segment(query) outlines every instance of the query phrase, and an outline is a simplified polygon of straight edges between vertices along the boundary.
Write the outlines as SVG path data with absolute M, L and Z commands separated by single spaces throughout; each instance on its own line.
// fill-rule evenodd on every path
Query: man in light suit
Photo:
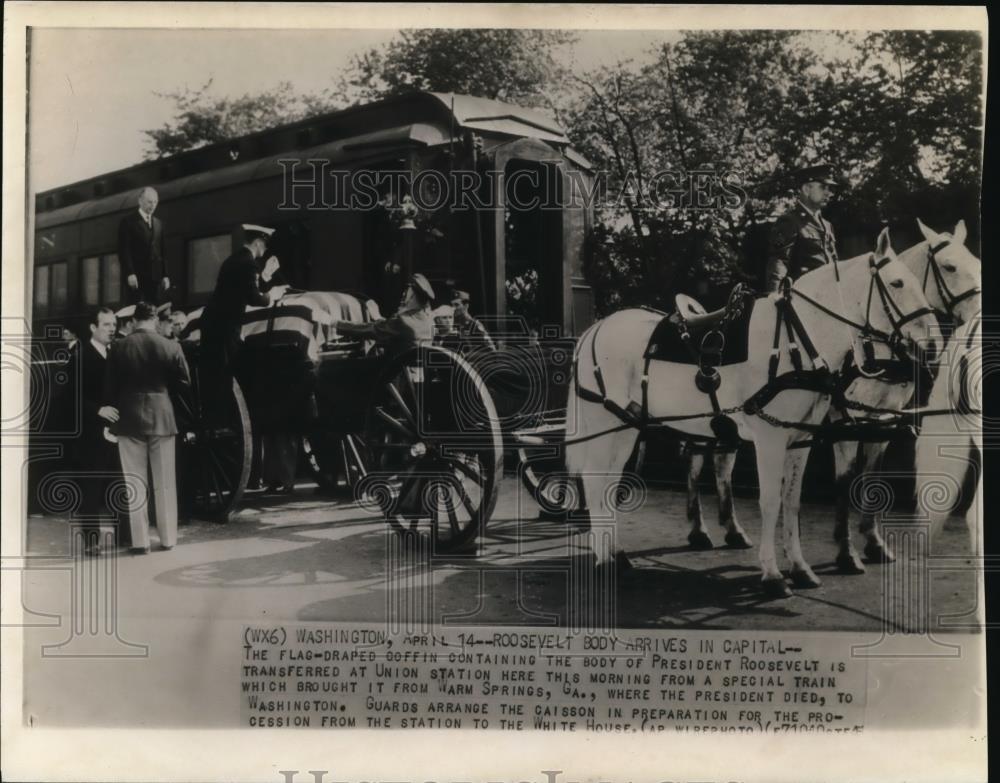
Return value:
M 105 402 L 118 410 L 119 418 L 115 426 L 123 472 L 127 481 L 138 483 L 139 492 L 130 493 L 129 512 L 133 553 L 149 552 L 149 522 L 147 503 L 150 494 L 155 499 L 156 519 L 162 549 L 172 549 L 177 539 L 177 496 L 175 466 L 175 437 L 178 432 L 170 392 L 185 392 L 190 385 L 189 371 L 180 344 L 156 333 L 156 311 L 148 303 L 140 302 L 135 307 L 135 329 L 132 334 L 112 345 L 108 355 Z M 148 470 L 151 477 L 150 492 L 141 492 Z
M 131 301 L 146 301 L 157 305 L 166 300 L 170 284 L 163 253 L 163 227 L 160 219 L 152 216 L 158 204 L 158 193 L 152 188 L 146 187 L 140 193 L 138 199 L 138 209 L 125 216 L 119 223 L 118 256 L 127 284 L 128 294 Z

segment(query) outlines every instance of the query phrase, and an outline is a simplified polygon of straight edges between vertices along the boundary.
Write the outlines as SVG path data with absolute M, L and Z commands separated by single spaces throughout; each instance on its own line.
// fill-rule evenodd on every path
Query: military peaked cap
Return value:
M 820 182 L 828 185 L 835 186 L 839 184 L 835 176 L 832 165 L 824 162 L 820 162 L 797 169 L 794 173 L 794 180 L 797 185 L 802 185 L 811 182 Z

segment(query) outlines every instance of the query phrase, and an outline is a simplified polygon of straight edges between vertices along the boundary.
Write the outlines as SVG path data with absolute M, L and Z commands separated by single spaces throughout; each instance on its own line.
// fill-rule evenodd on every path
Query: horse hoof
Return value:
M 615 564 L 618 571 L 620 573 L 627 571 L 632 570 L 634 567 L 630 559 L 624 551 L 621 551 L 615 554 Z
M 792 593 L 782 577 L 775 577 L 777 578 L 763 579 L 761 584 L 764 594 L 769 598 L 778 598 L 782 599 L 791 597 Z
M 839 573 L 847 575 L 859 575 L 865 573 L 865 569 L 859 558 L 854 554 L 842 553 L 837 556 L 835 563 Z
M 751 539 L 743 532 L 732 531 L 727 533 L 725 537 L 726 544 L 729 548 L 736 549 L 747 549 L 752 548 L 753 545 Z
M 794 587 L 798 589 L 812 589 L 820 587 L 822 582 L 810 569 L 792 570 L 790 577 Z
M 691 532 L 688 537 L 688 541 L 691 548 L 698 551 L 712 550 L 714 546 L 709 536 L 703 531 L 697 530 Z
M 894 555 L 881 544 L 869 543 L 865 546 L 864 553 L 869 563 L 877 563 L 886 564 L 893 563 L 895 559 Z

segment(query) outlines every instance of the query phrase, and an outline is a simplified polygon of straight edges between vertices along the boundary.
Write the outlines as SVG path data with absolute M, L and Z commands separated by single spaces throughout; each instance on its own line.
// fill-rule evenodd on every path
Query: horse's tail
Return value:
M 917 507 L 928 514 L 934 532 L 962 499 L 962 493 L 968 486 L 969 471 L 978 468 L 978 484 L 982 479 L 982 468 L 977 465 L 979 454 L 976 449 L 982 426 L 981 415 L 970 410 L 970 397 L 980 397 L 971 389 L 981 379 L 979 345 L 970 341 L 968 330 L 960 329 L 953 336 L 947 348 L 949 360 L 943 363 L 928 400 L 928 409 L 951 411 L 923 418 L 920 436 L 917 441 L 915 459 L 916 477 L 915 488 Z M 970 523 L 979 512 L 980 490 L 976 490 L 976 495 L 966 518 Z M 975 547 L 975 529 L 970 529 Z

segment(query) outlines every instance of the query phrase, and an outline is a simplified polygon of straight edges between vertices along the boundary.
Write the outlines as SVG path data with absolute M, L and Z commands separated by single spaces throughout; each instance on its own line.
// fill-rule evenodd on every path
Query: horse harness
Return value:
M 982 289 L 976 285 L 957 295 L 951 293 L 937 260 L 937 254 L 943 250 L 951 244 L 952 239 L 945 239 L 932 247 L 928 248 L 927 264 L 924 272 L 922 284 L 922 291 L 926 294 L 928 279 L 933 278 L 946 310 L 952 314 L 956 305 L 969 298 L 980 293 Z
M 729 416 L 739 412 L 757 416 L 775 426 L 820 433 L 822 425 L 781 421 L 762 409 L 784 390 L 805 390 L 831 396 L 833 404 L 850 419 L 847 409 L 856 406 L 844 397 L 845 389 L 858 377 L 902 380 L 905 370 L 912 381 L 914 363 L 900 347 L 905 339 L 901 330 L 907 323 L 934 312 L 930 307 L 920 307 L 906 314 L 898 307 L 880 274 L 881 269 L 893 260 L 890 256 L 877 260 L 872 253 L 868 259 L 871 275 L 864 323 L 858 323 L 835 312 L 791 286 L 790 278 L 785 278 L 775 304 L 776 318 L 772 351 L 769 359 L 767 382 L 741 405 L 723 409 L 719 403 L 717 393 L 722 381 L 717 369 L 725 340 L 725 327 L 742 316 L 752 293 L 740 284 L 735 287 L 723 312 L 712 316 L 717 320 L 706 330 L 697 349 L 686 320 L 680 312 L 669 315 L 653 308 L 641 308 L 660 315 L 674 325 L 698 369 L 695 386 L 709 397 L 712 412 L 674 416 L 650 417 L 648 403 L 649 368 L 655 352 L 647 345 L 641 382 L 641 402 L 631 401 L 624 407 L 609 398 L 597 357 L 596 341 L 602 324 L 594 327 L 590 348 L 597 391 L 582 387 L 578 373 L 574 373 L 576 394 L 583 400 L 600 404 L 624 423 L 609 432 L 632 428 L 644 430 L 652 427 L 670 429 L 670 423 L 709 417 L 715 439 L 678 431 L 685 439 L 706 442 L 716 441 L 728 446 L 739 440 L 736 424 Z M 853 361 L 853 351 L 849 351 L 840 373 L 833 373 L 814 345 L 795 308 L 794 295 L 827 315 L 857 330 L 861 334 L 864 361 L 860 369 Z M 871 325 L 871 308 L 876 292 L 891 326 L 889 334 Z M 779 375 L 781 333 L 787 334 L 789 354 L 793 369 Z M 880 360 L 875 359 L 873 340 L 886 344 L 893 353 L 894 359 Z M 859 373 L 846 383 L 842 374 L 849 369 Z M 812 367 L 805 367 L 801 351 L 805 353 Z M 597 433 L 577 440 L 588 440 L 608 433 Z M 835 263 L 838 286 L 841 277 Z

